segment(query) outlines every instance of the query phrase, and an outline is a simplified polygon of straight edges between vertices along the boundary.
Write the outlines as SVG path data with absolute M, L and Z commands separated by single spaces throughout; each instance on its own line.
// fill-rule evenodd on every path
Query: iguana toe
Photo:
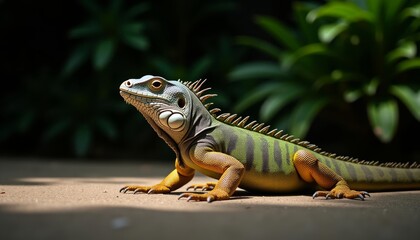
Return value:
M 197 201 L 206 201 L 210 203 L 211 202 L 218 200 L 225 200 L 229 199 L 229 195 L 225 192 L 221 190 L 212 190 L 212 191 L 205 193 L 201 194 L 191 193 L 182 193 L 178 198 L 178 200 L 184 198 L 188 201 L 192 200 Z
M 195 192 L 197 189 L 201 189 L 203 191 L 213 190 L 216 185 L 216 183 L 212 182 L 209 183 L 199 184 L 190 185 L 187 189 L 188 192 L 189 189 L 193 189 Z
M 124 190 L 126 190 L 128 186 L 126 186 L 122 188 L 118 191 L 121 193 L 125 192 L 123 193 L 127 192 Z
M 358 191 L 347 189 L 339 189 L 335 188 L 330 191 L 319 191 L 315 192 L 312 196 L 314 200 L 317 197 L 325 197 L 325 199 L 339 199 L 343 198 L 352 199 L 357 199 L 364 200 L 367 196 L 370 197 L 369 193 L 365 191 Z
M 125 193 L 129 192 L 127 191 L 132 191 L 134 195 L 135 194 L 140 193 L 154 194 L 165 193 L 169 193 L 170 191 L 171 190 L 167 187 L 163 185 L 159 184 L 152 186 L 140 186 L 132 185 L 126 186 L 120 189 L 120 192 Z

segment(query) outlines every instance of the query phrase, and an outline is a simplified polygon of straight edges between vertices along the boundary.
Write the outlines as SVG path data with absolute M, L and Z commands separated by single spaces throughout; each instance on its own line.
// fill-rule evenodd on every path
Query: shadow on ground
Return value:
M 420 191 L 395 192 L 391 193 L 376 193 L 365 201 L 349 200 L 333 200 L 313 199 L 306 195 L 282 196 L 260 196 L 241 191 L 231 200 L 211 203 L 177 200 L 178 195 L 186 189 L 167 195 L 123 194 L 117 191 L 125 184 L 154 184 L 171 170 L 172 165 L 151 163 L 132 163 L 128 162 L 114 163 L 49 162 L 43 161 L 0 161 L 0 239 L 175 239 L 333 239 L 413 239 L 419 236 L 420 210 Z M 197 176 L 195 183 L 210 180 L 202 176 Z

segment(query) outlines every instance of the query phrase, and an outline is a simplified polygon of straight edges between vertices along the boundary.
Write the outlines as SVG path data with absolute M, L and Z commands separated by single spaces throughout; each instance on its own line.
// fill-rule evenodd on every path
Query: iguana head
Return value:
M 175 143 L 179 143 L 187 134 L 193 128 L 191 127 L 196 121 L 195 112 L 199 109 L 205 109 L 201 102 L 193 92 L 185 85 L 178 81 L 170 81 L 158 76 L 146 75 L 139 79 L 131 79 L 127 80 L 120 85 L 120 93 L 126 102 L 137 108 L 159 135 L 167 141 L 168 135 Z

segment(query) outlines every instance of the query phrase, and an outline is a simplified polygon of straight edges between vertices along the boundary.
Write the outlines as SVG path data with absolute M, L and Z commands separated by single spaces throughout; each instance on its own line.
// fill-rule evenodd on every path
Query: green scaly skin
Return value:
M 213 94 L 203 94 L 211 88 L 201 89 L 203 81 L 190 82 L 170 81 L 160 77 L 147 75 L 139 79 L 130 79 L 121 84 L 120 93 L 126 102 L 137 108 L 156 132 L 176 153 L 175 169 L 159 183 L 153 186 L 125 186 L 120 190 L 124 193 L 128 191 L 152 193 L 169 193 L 187 184 L 193 177 L 196 170 L 213 178 L 218 179 L 218 183 L 210 183 L 193 185 L 188 188 L 208 190 L 208 192 L 201 194 L 187 192 L 180 195 L 188 200 L 209 201 L 229 199 L 238 187 L 251 191 L 274 193 L 294 192 L 318 186 L 327 191 L 316 191 L 313 197 L 364 199 L 369 194 L 364 191 L 356 191 L 351 189 L 375 190 L 397 190 L 420 189 L 420 170 L 417 165 L 387 163 L 379 165 L 371 162 L 359 161 L 324 152 L 316 146 L 283 133 L 275 129 L 270 131 L 268 126 L 254 122 L 247 123 L 248 117 L 243 118 L 228 114 L 215 115 L 220 109 L 207 110 L 208 106 L 203 104 Z

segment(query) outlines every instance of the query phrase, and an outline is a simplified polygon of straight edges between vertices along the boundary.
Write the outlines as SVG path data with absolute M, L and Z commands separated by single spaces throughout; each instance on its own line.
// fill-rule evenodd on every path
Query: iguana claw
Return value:
M 356 191 L 348 189 L 345 190 L 333 189 L 330 191 L 319 191 L 315 192 L 312 196 L 313 199 L 317 198 L 315 197 L 325 196 L 325 199 L 339 199 L 343 198 L 354 199 L 359 199 L 363 201 L 366 197 L 366 196 L 370 197 L 369 193 L 365 191 Z
M 121 193 L 127 193 L 125 192 L 129 191 L 129 186 L 126 186 L 122 188 L 118 191 Z
M 130 186 L 126 186 L 120 189 L 121 194 L 122 193 L 126 193 L 129 191 L 133 191 L 133 194 L 136 194 L 141 192 L 149 194 L 170 193 L 170 189 L 167 187 L 163 185 L 159 184 L 152 186 L 134 186 L 136 185 Z
M 206 201 L 209 203 L 218 200 L 225 200 L 229 199 L 229 195 L 225 192 L 221 190 L 212 190 L 212 191 L 201 194 L 189 193 L 183 193 L 178 197 L 178 201 L 179 200 L 183 198 L 186 198 L 187 202 L 191 200 L 198 201 Z
M 190 195 L 189 194 L 189 197 L 187 193 L 185 193 L 181 194 L 178 198 L 178 200 L 179 200 L 184 197 L 187 197 L 186 201 L 189 202 L 191 200 L 201 201 L 201 199 L 194 199 L 194 196 Z M 210 203 L 215 200 L 214 196 L 207 196 L 206 200 L 209 204 Z
M 183 193 L 179 195 L 178 200 L 179 200 L 184 197 L 186 197 L 186 193 Z M 188 202 L 188 199 L 187 200 Z

